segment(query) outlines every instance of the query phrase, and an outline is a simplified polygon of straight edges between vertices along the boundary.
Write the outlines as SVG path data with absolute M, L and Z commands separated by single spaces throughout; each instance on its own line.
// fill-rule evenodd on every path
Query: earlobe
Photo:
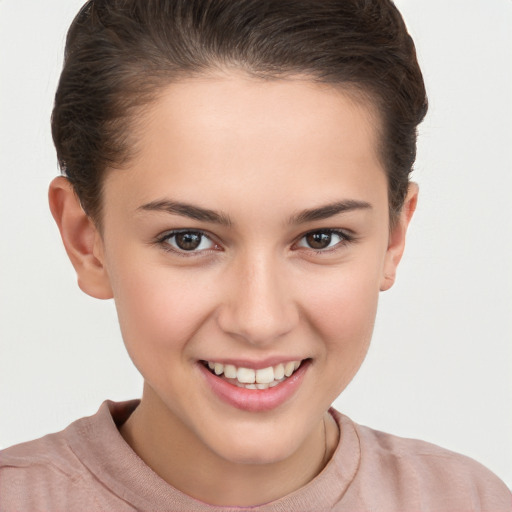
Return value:
M 77 274 L 78 284 L 82 291 L 93 297 L 101 299 L 108 299 L 113 297 L 112 291 L 104 259 L 102 238 L 95 225 L 84 211 L 68 179 L 64 177 L 57 177 L 51 183 L 49 189 L 49 203 L 51 212 L 58 226 L 66 251 Z
M 385 291 L 392 287 L 395 281 L 397 268 L 404 251 L 407 229 L 416 208 L 419 190 L 417 183 L 410 183 L 405 201 L 396 223 L 390 233 L 387 251 L 383 269 L 383 274 L 380 287 L 380 291 Z

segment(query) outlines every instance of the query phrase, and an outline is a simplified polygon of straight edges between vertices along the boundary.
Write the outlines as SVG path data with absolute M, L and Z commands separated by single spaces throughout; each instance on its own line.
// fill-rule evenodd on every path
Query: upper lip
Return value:
M 256 360 L 228 358 L 222 358 L 202 359 L 202 361 L 216 363 L 220 363 L 224 365 L 231 365 L 256 370 L 266 368 L 280 364 L 285 364 L 292 361 L 302 361 L 307 358 L 296 356 L 298 357 L 288 356 L 275 356 L 260 360 Z

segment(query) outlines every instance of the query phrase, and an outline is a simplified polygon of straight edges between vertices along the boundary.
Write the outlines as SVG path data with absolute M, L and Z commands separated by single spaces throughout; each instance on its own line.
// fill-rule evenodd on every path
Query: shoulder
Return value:
M 3 475 L 14 472 L 18 469 L 43 468 L 52 473 L 70 476 L 77 472 L 79 466 L 78 461 L 72 452 L 65 438 L 65 431 L 57 433 L 50 434 L 38 439 L 12 446 L 4 450 L 0 451 L 0 469 Z
M 512 511 L 512 494 L 505 484 L 493 473 L 483 465 L 471 458 L 421 440 L 400 437 L 356 424 L 346 417 L 338 413 L 340 423 L 353 428 L 359 441 L 360 449 L 360 465 L 354 483 L 361 491 L 362 487 L 366 496 L 374 496 L 381 500 L 386 496 L 395 503 L 409 507 L 413 505 L 419 510 L 476 510 L 493 512 L 504 511 Z
M 40 505 L 50 505 L 51 494 L 57 489 L 64 495 L 72 495 L 84 498 L 81 464 L 72 452 L 65 439 L 64 432 L 60 432 L 31 441 L 10 447 L 0 452 L 0 509 L 5 510 L 33 510 Z
M 109 412 L 107 400 L 94 416 L 82 418 L 74 422 L 61 432 L 50 434 L 38 439 L 16 445 L 0 451 L 0 510 L 5 511 L 66 510 L 98 510 L 105 509 L 105 505 L 115 502 L 118 510 L 133 510 L 121 500 L 114 499 L 113 495 L 89 467 L 88 460 L 83 456 L 83 452 L 91 452 L 93 445 L 89 438 L 98 439 L 98 444 L 103 443 L 99 438 L 107 436 L 115 427 Z M 90 459 L 98 458 L 100 466 L 104 461 L 94 453 Z M 119 404 L 119 408 L 123 410 L 124 404 Z

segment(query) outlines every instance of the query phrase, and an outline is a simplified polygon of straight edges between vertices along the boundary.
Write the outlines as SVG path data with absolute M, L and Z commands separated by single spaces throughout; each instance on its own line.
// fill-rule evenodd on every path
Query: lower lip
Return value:
M 281 383 L 271 388 L 260 390 L 254 390 L 238 387 L 211 373 L 202 363 L 198 363 L 200 370 L 206 379 L 209 386 L 213 393 L 225 402 L 239 409 L 251 412 L 259 412 L 272 410 L 278 407 L 292 397 L 302 382 L 311 362 L 307 359 L 291 376 L 287 378 Z

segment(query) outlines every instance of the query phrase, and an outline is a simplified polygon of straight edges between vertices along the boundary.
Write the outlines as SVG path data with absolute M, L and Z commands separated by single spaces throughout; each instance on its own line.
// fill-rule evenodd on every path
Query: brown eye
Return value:
M 176 240 L 176 244 L 179 248 L 183 250 L 188 251 L 194 250 L 198 248 L 201 242 L 202 236 L 197 233 L 187 232 L 184 233 L 180 233 L 175 236 Z
M 207 236 L 204 233 L 195 231 L 180 231 L 169 234 L 162 238 L 161 243 L 171 247 L 175 252 L 199 252 L 211 249 L 215 247 L 215 243 Z
M 337 230 L 321 230 L 307 233 L 300 239 L 297 246 L 320 251 L 327 249 L 333 249 L 337 246 L 343 245 L 351 241 L 353 238 L 341 231 Z
M 307 234 L 305 238 L 308 246 L 314 249 L 325 249 L 330 245 L 332 237 L 331 233 L 318 232 L 314 233 Z

